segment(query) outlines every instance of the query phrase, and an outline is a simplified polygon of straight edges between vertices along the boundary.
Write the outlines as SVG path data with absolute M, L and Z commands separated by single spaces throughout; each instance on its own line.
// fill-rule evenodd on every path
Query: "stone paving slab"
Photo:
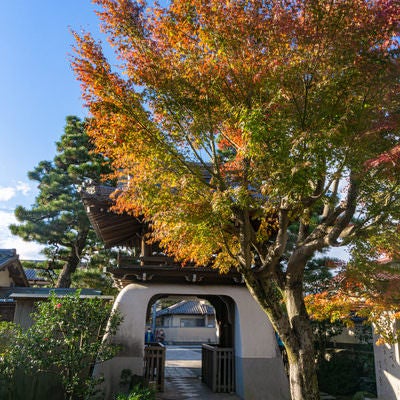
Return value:
M 197 378 L 201 377 L 201 369 L 199 368 L 192 368 L 172 367 L 166 367 L 165 370 L 165 378 L 173 378 L 177 377 L 184 378 L 182 377 L 193 378 Z
M 157 393 L 157 400 L 237 400 L 241 400 L 236 394 L 214 393 L 201 381 L 201 346 L 167 346 L 166 356 L 164 393 Z
M 190 399 L 199 400 L 241 400 L 236 394 L 222 393 L 213 393 L 206 385 L 202 383 L 200 377 L 171 377 L 165 379 L 165 392 L 157 394 L 157 400 L 192 400 Z

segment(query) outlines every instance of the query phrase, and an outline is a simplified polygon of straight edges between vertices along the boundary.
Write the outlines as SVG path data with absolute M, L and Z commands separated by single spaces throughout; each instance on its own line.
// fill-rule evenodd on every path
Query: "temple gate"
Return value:
M 233 350 L 233 387 L 236 394 L 245 400 L 285 400 L 290 398 L 288 382 L 279 348 L 277 344 L 274 331 L 266 315 L 244 285 L 242 277 L 235 269 L 223 274 L 209 267 L 182 266 L 166 255 L 155 245 L 147 244 L 148 228 L 140 221 L 132 216 L 116 214 L 110 211 L 110 193 L 115 189 L 102 186 L 91 186 L 83 190 L 81 194 L 90 220 L 99 237 L 110 247 L 118 245 L 130 247 L 132 255 L 119 257 L 117 266 L 108 269 L 114 280 L 121 290 L 113 305 L 122 313 L 124 319 L 113 341 L 122 345 L 122 352 L 112 359 L 95 367 L 95 374 L 104 376 L 105 380 L 104 388 L 107 399 L 111 399 L 114 393 L 118 393 L 122 370 L 127 369 L 139 376 L 143 376 L 144 342 L 144 331 L 151 304 L 161 298 L 171 296 L 193 296 L 207 300 L 214 306 L 220 334 L 218 346 Z

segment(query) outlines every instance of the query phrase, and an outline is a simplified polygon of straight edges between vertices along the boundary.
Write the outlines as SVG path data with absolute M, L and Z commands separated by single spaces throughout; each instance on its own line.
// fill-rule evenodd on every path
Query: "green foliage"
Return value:
M 119 349 L 118 345 L 111 343 L 110 338 L 115 332 L 122 319 L 118 312 L 111 312 L 111 305 L 98 298 L 81 299 L 78 293 L 60 299 L 53 294 L 48 301 L 41 302 L 33 315 L 34 324 L 26 331 L 17 330 L 8 346 L 5 350 L 3 362 L 0 367 L 0 375 L 8 377 L 8 381 L 12 382 L 21 369 L 27 376 L 34 377 L 40 374 L 54 375 L 54 379 L 59 379 L 65 394 L 65 399 L 74 400 L 81 400 L 94 393 L 95 387 L 100 381 L 92 377 L 92 373 L 95 363 L 102 362 L 114 356 Z M 105 333 L 109 334 L 107 340 L 102 340 Z
M 367 389 L 371 391 L 375 390 L 374 362 L 373 353 L 352 353 L 345 351 L 332 354 L 330 359 L 320 362 L 318 369 L 318 380 L 320 390 L 327 392 L 333 395 L 349 395 L 353 394 L 359 390 L 365 389 L 365 382 L 368 381 L 372 387 Z
M 112 278 L 108 275 L 102 272 L 96 268 L 90 268 L 88 269 L 79 269 L 72 275 L 71 286 L 75 288 L 92 288 L 96 289 L 101 290 L 102 294 L 107 295 L 115 295 L 118 293 L 118 289 L 113 286 L 113 282 Z
M 1 321 L 0 322 L 0 359 L 4 355 L 7 349 L 13 341 L 13 337 L 17 336 L 19 334 L 20 330 L 19 326 L 11 322 Z
M 328 287 L 332 285 L 332 279 L 333 275 L 329 266 L 329 262 L 334 263 L 335 260 L 330 259 L 326 257 L 322 257 L 324 258 L 319 258 L 310 260 L 306 265 L 304 272 L 304 278 L 303 285 L 305 294 L 314 294 L 323 292 Z
M 155 398 L 155 392 L 151 388 L 145 387 L 141 385 L 136 385 L 133 389 L 129 394 L 118 394 L 116 398 L 116 400 L 154 400 Z
M 41 161 L 28 175 L 29 179 L 38 182 L 39 193 L 30 209 L 19 205 L 15 211 L 15 215 L 20 224 L 10 225 L 11 232 L 27 241 L 33 241 L 45 245 L 44 252 L 48 259 L 48 268 L 53 269 L 64 268 L 58 282 L 57 287 L 68 287 L 70 283 L 70 274 L 74 272 L 82 257 L 87 256 L 89 260 L 94 260 L 93 254 L 103 249 L 91 227 L 78 191 L 78 186 L 88 179 L 99 181 L 102 175 L 109 172 L 109 166 L 105 159 L 100 155 L 92 153 L 92 146 L 85 131 L 85 124 L 78 117 L 70 116 L 66 118 L 66 125 L 60 141 L 56 143 L 57 153 L 52 161 Z
M 344 325 L 339 321 L 332 322 L 328 320 L 321 320 L 323 321 L 315 320 L 311 321 L 314 337 L 314 341 L 316 349 L 316 356 L 319 361 L 323 360 L 328 346 L 331 346 L 331 341 L 332 337 L 338 335 L 343 331 Z
M 353 400 L 364 400 L 366 398 L 374 398 L 377 396 L 374 394 L 369 392 L 363 391 L 362 391 L 355 393 L 355 394 L 352 399 Z

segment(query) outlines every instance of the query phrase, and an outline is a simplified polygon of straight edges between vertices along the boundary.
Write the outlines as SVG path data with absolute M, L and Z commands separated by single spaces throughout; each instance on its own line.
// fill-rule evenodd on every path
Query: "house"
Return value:
M 40 301 L 46 301 L 53 293 L 58 297 L 62 297 L 74 294 L 78 289 L 80 293 L 79 298 L 86 298 L 97 297 L 109 301 L 115 298 L 112 296 L 102 295 L 101 291 L 93 289 L 58 288 L 28 287 L 15 287 L 10 290 L 9 298 L 13 300 L 16 304 L 15 309 L 14 322 L 18 324 L 25 329 L 30 327 L 33 323 L 31 315 L 35 308 L 35 304 Z
M 0 249 L 0 321 L 13 321 L 16 303 L 10 296 L 15 287 L 29 287 L 29 283 L 25 273 L 15 249 Z
M 188 344 L 199 343 L 218 343 L 215 312 L 214 308 L 209 304 L 202 300 L 183 300 L 175 304 L 157 311 L 156 314 L 156 326 L 158 331 L 163 330 L 165 335 L 165 342 L 170 343 Z
M 52 282 L 54 284 L 54 280 L 53 279 L 51 283 L 50 280 L 46 278 L 42 275 L 38 274 L 38 270 L 35 268 L 24 268 L 25 273 L 29 282 L 30 286 L 35 287 L 39 287 L 51 285 Z M 45 271 L 49 274 L 53 271 Z
M 40 286 L 48 282 L 36 275 L 36 270 L 24 270 L 15 249 L 0 249 L 0 321 L 12 321 L 19 324 L 24 328 L 28 328 L 32 323 L 31 314 L 34 310 L 36 302 L 46 300 L 53 292 L 57 296 L 61 297 L 75 293 L 77 289 L 67 288 L 55 288 L 31 287 L 30 283 Z M 105 300 L 112 300 L 114 296 L 107 296 L 101 295 L 101 291 L 90 289 L 80 289 L 80 298 L 93 297 L 99 297 Z

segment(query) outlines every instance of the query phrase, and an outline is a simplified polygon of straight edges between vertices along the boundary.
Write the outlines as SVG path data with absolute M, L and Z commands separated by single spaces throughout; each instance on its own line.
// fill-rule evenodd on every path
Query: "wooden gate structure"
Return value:
M 160 343 L 151 343 L 145 346 L 144 353 L 143 378 L 149 384 L 154 383 L 158 391 L 164 392 L 165 370 L 165 346 Z
M 267 317 L 245 287 L 242 276 L 234 269 L 222 275 L 216 270 L 206 266 L 182 265 L 164 255 L 157 245 L 147 243 L 149 227 L 138 219 L 126 214 L 117 214 L 111 211 L 112 201 L 109 196 L 116 189 L 104 186 L 89 186 L 81 190 L 81 196 L 90 221 L 97 234 L 107 247 L 126 246 L 135 256 L 121 256 L 117 261 L 117 265 L 108 269 L 120 291 L 114 305 L 122 314 L 124 319 L 113 341 L 121 344 L 123 349 L 119 355 L 106 362 L 95 367 L 95 374 L 104 376 L 104 391 L 107 400 L 112 398 L 118 392 L 121 372 L 128 369 L 135 375 L 142 375 L 146 381 L 156 382 L 159 390 L 163 390 L 163 367 L 166 353 L 160 348 L 145 347 L 144 340 L 145 324 L 155 301 L 170 296 L 195 296 L 209 301 L 215 309 L 219 335 L 218 347 L 203 346 L 203 381 L 215 392 L 234 392 L 244 400 L 286 400 L 290 398 L 287 379 L 273 329 Z
M 226 348 L 204 344 L 202 346 L 202 381 L 214 392 L 224 392 L 228 393 L 235 392 L 235 380 L 234 357 L 234 348 Z

